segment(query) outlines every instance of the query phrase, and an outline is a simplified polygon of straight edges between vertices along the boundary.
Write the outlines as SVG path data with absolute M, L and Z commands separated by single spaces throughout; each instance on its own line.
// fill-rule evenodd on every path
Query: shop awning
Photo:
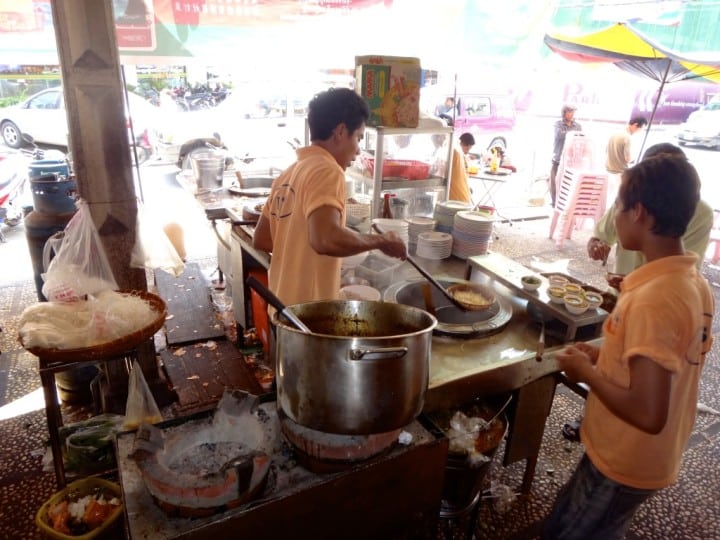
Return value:
M 605 29 L 580 36 L 572 36 L 550 33 L 545 35 L 544 42 L 551 50 L 569 60 L 583 62 L 609 62 L 626 71 L 645 76 L 662 83 L 691 79 L 701 78 L 720 83 L 720 51 L 685 54 L 671 50 L 655 42 L 627 24 L 618 23 Z
M 624 23 L 618 23 L 602 30 L 578 36 L 571 36 L 559 34 L 545 34 L 544 43 L 554 52 L 569 60 L 580 62 L 611 63 L 623 70 L 658 81 L 660 85 L 649 121 L 651 126 L 665 84 L 683 80 L 704 80 L 720 83 L 720 51 L 691 53 L 682 53 L 674 51 L 657 43 L 637 30 Z

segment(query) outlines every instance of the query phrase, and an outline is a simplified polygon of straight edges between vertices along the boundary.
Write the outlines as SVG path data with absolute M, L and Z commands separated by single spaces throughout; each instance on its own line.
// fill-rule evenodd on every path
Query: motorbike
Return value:
M 67 161 L 70 157 L 58 150 L 45 150 L 39 147 L 29 135 L 24 135 L 23 140 L 33 148 L 28 148 L 0 150 L 0 226 L 14 227 L 20 224 L 25 215 L 33 210 L 32 195 L 29 186 L 29 180 L 33 170 L 45 160 L 60 161 Z M 4 242 L 5 238 L 0 227 L 0 242 Z
M 28 179 L 28 165 L 31 158 L 21 151 L 13 150 L 0 152 L 0 226 L 15 227 L 21 222 L 24 215 L 24 202 Z M 0 242 L 4 242 L 5 238 L 0 228 Z
M 146 129 L 140 133 L 135 135 L 133 144 L 131 148 L 131 162 L 133 166 L 142 164 L 150 159 L 154 152 L 153 146 L 148 129 Z

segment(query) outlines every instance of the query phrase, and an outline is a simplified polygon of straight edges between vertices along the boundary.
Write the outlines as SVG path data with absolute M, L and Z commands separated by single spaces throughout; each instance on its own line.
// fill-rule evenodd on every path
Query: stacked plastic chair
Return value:
M 570 239 L 573 227 L 579 228 L 587 218 L 597 222 L 605 212 L 608 176 L 606 172 L 598 170 L 595 158 L 591 139 L 581 133 L 569 132 L 567 136 L 558 172 L 559 185 L 557 189 L 556 201 L 550 225 L 549 239 L 554 238 L 557 230 L 556 247 L 562 247 L 565 239 Z

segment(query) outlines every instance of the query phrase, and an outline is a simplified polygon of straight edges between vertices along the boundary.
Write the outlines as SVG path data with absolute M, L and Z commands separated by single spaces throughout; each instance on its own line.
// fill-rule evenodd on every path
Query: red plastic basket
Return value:
M 401 178 L 411 180 L 421 180 L 429 178 L 430 164 L 422 161 L 412 160 L 387 159 L 383 161 L 382 178 Z M 360 159 L 363 167 L 363 171 L 372 176 L 374 175 L 375 158 L 371 156 L 361 155 Z

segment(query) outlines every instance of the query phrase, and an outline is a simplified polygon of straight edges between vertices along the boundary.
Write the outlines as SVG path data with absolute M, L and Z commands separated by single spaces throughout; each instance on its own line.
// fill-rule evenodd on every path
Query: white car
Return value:
M 68 135 L 67 118 L 63 93 L 61 87 L 47 89 L 35 94 L 19 104 L 0 109 L 0 132 L 4 144 L 12 148 L 19 148 L 23 146 L 23 135 L 29 135 L 38 143 L 68 147 Z M 134 123 L 134 133 L 136 141 L 147 140 L 149 134 L 152 130 L 151 125 L 159 121 L 159 109 L 137 95 L 128 93 L 130 114 L 125 113 L 128 118 L 132 118 Z M 138 142 L 139 147 L 147 144 Z
M 194 149 L 194 141 L 213 139 L 219 140 L 228 150 L 231 156 L 237 160 L 259 166 L 266 163 L 283 169 L 295 159 L 294 148 L 305 144 L 305 120 L 308 104 L 314 92 L 275 93 L 271 92 L 264 94 L 237 89 L 215 107 L 203 110 L 175 112 L 167 116 L 155 134 L 156 149 L 160 156 L 184 168 L 188 168 L 187 155 L 181 155 L 180 150 Z M 202 149 L 203 143 L 199 142 L 197 147 Z
M 720 150 L 720 100 L 715 100 L 710 102 L 701 109 L 690 114 L 686 122 L 681 125 L 677 136 L 679 145 L 683 146 L 688 145 L 697 145 L 716 149 Z

